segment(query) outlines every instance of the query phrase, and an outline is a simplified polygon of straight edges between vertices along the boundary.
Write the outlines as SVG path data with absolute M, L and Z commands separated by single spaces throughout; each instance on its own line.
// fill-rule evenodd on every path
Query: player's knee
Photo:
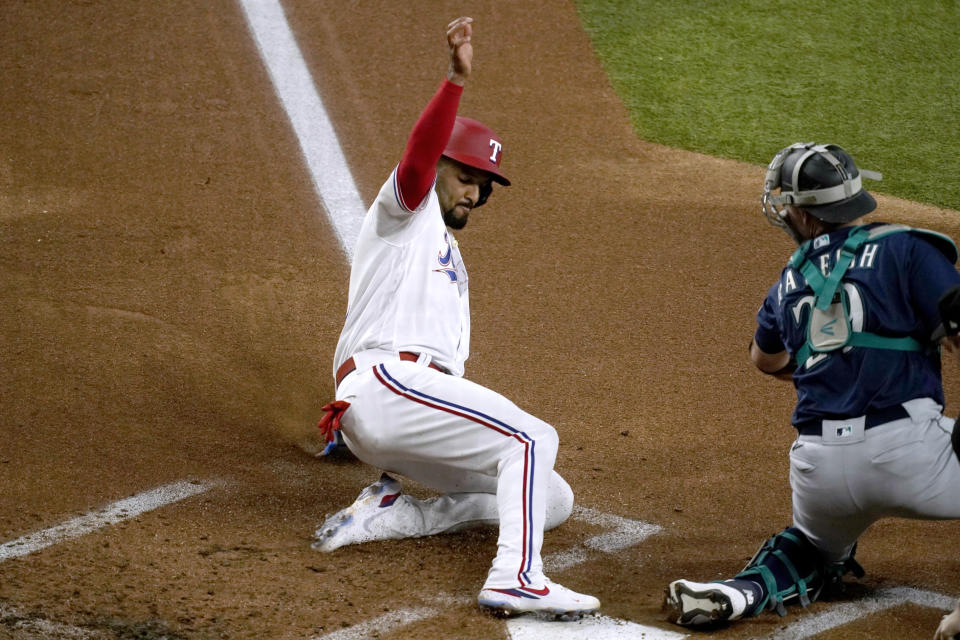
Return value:
M 560 525 L 568 519 L 572 512 L 574 501 L 574 495 L 568 483 L 558 473 L 552 472 L 547 495 L 545 531 Z
M 556 430 L 550 425 L 542 421 L 538 420 L 527 433 L 536 443 L 539 450 L 544 451 L 551 451 L 555 454 L 559 447 L 559 437 Z

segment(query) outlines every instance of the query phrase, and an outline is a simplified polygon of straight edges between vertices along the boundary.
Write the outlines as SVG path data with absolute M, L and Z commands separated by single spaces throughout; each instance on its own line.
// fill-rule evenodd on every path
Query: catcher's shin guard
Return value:
M 785 604 L 795 599 L 805 607 L 818 598 L 824 586 L 837 584 L 847 572 L 852 572 L 859 578 L 864 575 L 863 569 L 853 558 L 853 551 L 848 559 L 840 563 L 825 564 L 818 551 L 805 535 L 796 527 L 788 527 L 765 542 L 735 579 L 748 579 L 758 584 L 765 594 L 757 603 L 751 614 L 766 608 L 773 609 L 781 616 L 786 616 Z

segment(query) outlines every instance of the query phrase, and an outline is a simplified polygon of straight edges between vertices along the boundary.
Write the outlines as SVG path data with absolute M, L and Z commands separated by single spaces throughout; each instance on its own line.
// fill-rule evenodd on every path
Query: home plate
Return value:
M 593 640 L 680 640 L 687 635 L 604 616 L 585 617 L 578 621 L 550 621 L 528 616 L 508 620 L 507 625 L 509 637 L 513 640 L 582 640 L 586 638 Z

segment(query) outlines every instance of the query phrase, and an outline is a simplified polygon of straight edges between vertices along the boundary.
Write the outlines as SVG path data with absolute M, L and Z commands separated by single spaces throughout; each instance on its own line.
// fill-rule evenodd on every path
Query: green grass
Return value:
M 960 3 L 956 0 L 804 0 L 575 0 L 582 22 L 616 90 L 628 108 L 636 132 L 642 140 L 765 165 L 779 149 L 799 140 L 836 143 L 848 150 L 862 168 L 883 172 L 883 182 L 866 182 L 870 190 L 960 210 Z

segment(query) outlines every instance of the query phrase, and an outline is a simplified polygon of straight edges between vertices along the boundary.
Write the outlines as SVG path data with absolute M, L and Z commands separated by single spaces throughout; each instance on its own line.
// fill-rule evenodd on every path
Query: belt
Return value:
M 905 408 L 901 405 L 894 405 L 894 406 L 865 414 L 865 423 L 864 428 L 867 429 L 901 419 L 908 418 L 909 414 Z M 818 419 L 809 419 L 794 425 L 798 431 L 799 435 L 812 436 L 818 436 L 822 435 L 822 419 L 844 419 L 846 416 L 835 418 L 826 416 Z
M 338 369 L 335 378 L 335 387 L 338 388 L 343 379 L 352 372 L 356 370 L 356 365 L 353 357 L 349 357 Z M 413 352 L 403 351 L 399 353 L 400 359 L 406 361 L 417 361 L 421 355 Z M 428 366 L 443 373 L 448 374 L 447 370 L 431 362 Z

